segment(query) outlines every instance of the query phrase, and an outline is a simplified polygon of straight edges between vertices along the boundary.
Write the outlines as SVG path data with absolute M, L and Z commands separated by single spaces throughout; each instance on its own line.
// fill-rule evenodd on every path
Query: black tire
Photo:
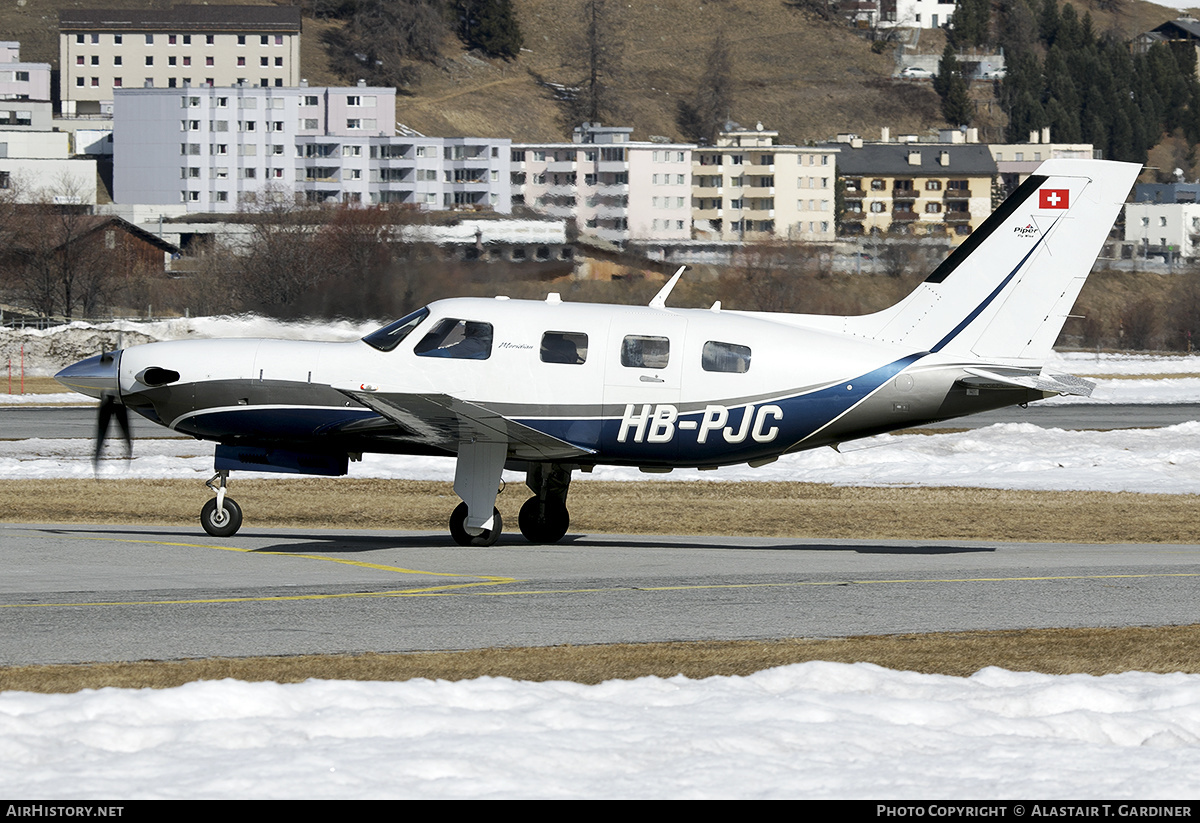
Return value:
M 531 497 L 522 506 L 519 513 L 519 525 L 521 533 L 531 542 L 537 544 L 547 544 L 559 542 L 567 532 L 570 522 L 569 513 L 565 505 L 559 502 L 547 500 L 543 505 L 537 497 Z
M 493 528 L 476 535 L 469 534 L 464 527 L 468 511 L 467 503 L 460 503 L 454 510 L 449 521 L 449 530 L 452 537 L 458 545 L 466 547 L 489 547 L 496 543 L 502 531 L 503 524 L 500 512 L 494 508 L 493 513 Z
M 200 519 L 202 526 L 207 533 L 215 537 L 229 537 L 236 533 L 242 524 L 243 516 L 239 505 L 231 498 L 227 496 L 223 502 L 223 511 L 218 514 L 216 497 L 208 500 L 202 509 Z

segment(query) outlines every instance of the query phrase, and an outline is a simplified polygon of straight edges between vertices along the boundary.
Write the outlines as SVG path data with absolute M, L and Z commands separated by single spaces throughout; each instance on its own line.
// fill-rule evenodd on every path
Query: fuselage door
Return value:
M 606 414 L 622 414 L 627 405 L 644 406 L 675 405 L 679 403 L 685 356 L 684 346 L 687 323 L 685 319 L 668 312 L 642 313 L 616 314 L 611 323 L 605 360 L 605 381 L 604 402 Z

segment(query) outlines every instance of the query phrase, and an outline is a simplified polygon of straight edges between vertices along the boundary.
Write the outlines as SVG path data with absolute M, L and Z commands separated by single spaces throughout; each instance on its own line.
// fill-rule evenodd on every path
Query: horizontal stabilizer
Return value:
M 1026 371 L 989 370 L 975 367 L 969 367 L 964 370 L 971 376 L 960 381 L 969 385 L 981 385 L 994 384 L 1025 388 L 1050 393 L 1090 397 L 1095 387 L 1095 383 L 1074 375 L 1047 372 L 1033 373 Z

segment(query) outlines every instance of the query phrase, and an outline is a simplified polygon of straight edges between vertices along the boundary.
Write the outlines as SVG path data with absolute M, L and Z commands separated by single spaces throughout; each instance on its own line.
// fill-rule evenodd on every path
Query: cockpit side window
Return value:
M 364 342 L 376 349 L 385 352 L 391 352 L 429 315 L 429 308 L 422 308 L 362 338 Z
M 556 331 L 548 331 L 543 334 L 540 349 L 540 358 L 542 362 L 549 363 L 572 364 L 582 364 L 586 361 L 588 348 L 588 335 L 583 333 Z
M 744 373 L 749 370 L 751 358 L 751 349 L 746 346 L 715 341 L 709 341 L 704 344 L 702 351 L 702 369 L 709 372 L 736 373 Z
M 623 340 L 621 351 L 621 364 L 626 367 L 641 368 L 663 369 L 667 367 L 669 359 L 669 339 L 665 337 L 654 336 L 628 335 Z
M 438 321 L 433 328 L 414 348 L 414 354 L 425 357 L 439 357 L 457 359 L 486 360 L 490 357 L 493 339 L 493 328 L 490 323 L 452 318 L 445 318 Z

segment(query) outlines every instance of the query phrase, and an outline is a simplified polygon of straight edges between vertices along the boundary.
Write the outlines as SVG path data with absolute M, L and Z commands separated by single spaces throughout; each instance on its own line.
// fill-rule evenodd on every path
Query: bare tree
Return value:
M 680 102 L 678 122 L 684 133 L 692 140 L 714 144 L 718 133 L 723 130 L 731 112 L 733 95 L 732 64 L 727 41 L 723 33 L 719 33 L 713 42 L 705 62 L 705 69 L 692 102 Z
M 65 175 L 53 185 L 34 194 L 28 204 L 14 204 L 11 212 L 13 219 L 8 229 L 10 242 L 8 258 L 13 285 L 21 299 L 44 316 L 60 314 L 70 319 L 78 311 L 93 313 L 106 302 L 117 282 L 118 261 L 105 253 L 103 234 L 97 231 L 104 219 L 91 216 L 83 181 Z
M 597 122 L 617 116 L 622 108 L 614 86 L 619 76 L 623 49 L 619 4 L 616 0 L 585 0 L 580 16 L 584 23 L 583 33 L 572 42 L 570 65 L 582 75 L 565 101 L 568 124 L 572 126 L 584 121 Z
M 336 69 L 343 74 L 362 77 L 372 84 L 402 88 L 412 85 L 418 76 L 411 61 L 437 62 L 441 54 L 442 43 L 448 32 L 444 6 L 441 0 L 358 0 L 344 29 L 332 29 L 325 35 Z
M 245 216 L 254 226 L 250 241 L 239 259 L 240 276 L 239 285 L 248 306 L 275 316 L 298 316 L 304 312 L 302 304 L 316 292 L 327 276 L 330 263 L 327 247 L 319 241 L 319 232 L 324 218 L 319 207 L 298 203 L 290 192 L 268 188 L 259 192 L 257 203 L 250 206 Z

